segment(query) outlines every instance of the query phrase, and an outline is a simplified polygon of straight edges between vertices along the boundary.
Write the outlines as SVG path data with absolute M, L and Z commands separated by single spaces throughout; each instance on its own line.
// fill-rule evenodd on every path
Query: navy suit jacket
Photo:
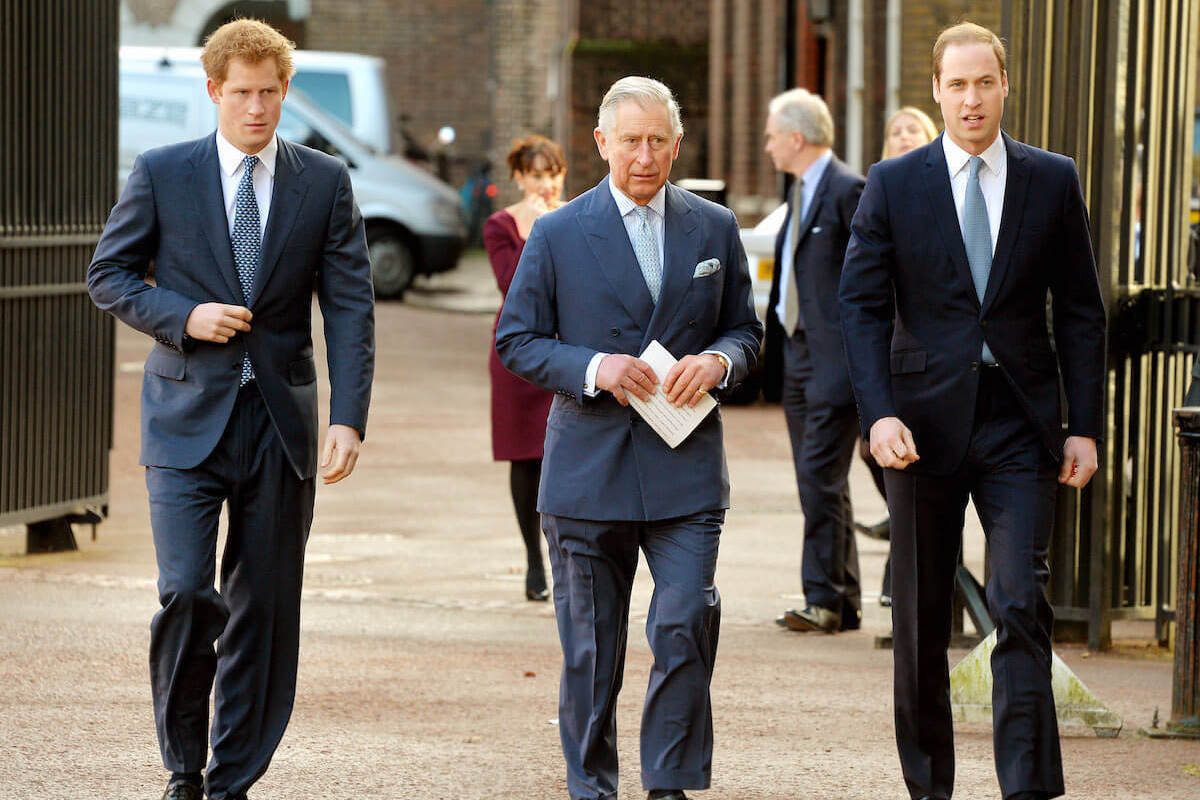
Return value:
M 948 474 L 962 463 L 973 427 L 981 346 L 985 340 L 1053 457 L 1061 460 L 1064 437 L 1059 378 L 1067 399 L 1067 435 L 1102 437 L 1106 318 L 1088 228 L 1088 218 L 1073 160 L 1005 138 L 1008 169 L 1000 229 L 983 302 L 977 298 L 958 221 L 941 140 L 872 167 L 852 227 L 840 288 L 845 346 L 865 435 L 879 418 L 896 416 L 912 430 L 920 459 L 907 469 L 920 474 Z M 1051 344 L 1047 322 L 1047 293 L 1051 299 L 1055 348 Z
M 794 251 L 792 279 L 796 281 L 813 370 L 805 391 L 806 402 L 815 405 L 848 405 L 854 402 L 843 349 L 838 296 L 840 278 L 852 220 L 865 180 L 834 156 L 827 166 L 816 189 L 806 217 L 801 223 Z M 775 312 L 780 292 L 780 272 L 783 262 L 783 245 L 792 211 L 792 198 L 789 194 L 788 215 L 777 237 L 775 247 L 775 267 L 767 308 L 765 363 L 768 396 L 777 396 L 783 369 L 783 340 L 791 336 L 792 331 L 785 331 Z
M 186 469 L 199 465 L 219 442 L 237 397 L 243 352 L 248 352 L 261 393 L 294 469 L 302 479 L 315 475 L 318 450 L 316 367 L 311 336 L 312 294 L 317 292 L 323 317 L 331 392 L 330 424 L 346 424 L 365 434 L 374 360 L 373 293 L 363 225 L 354 201 L 348 170 L 340 160 L 279 138 L 271 205 L 262 245 L 262 260 L 249 298 L 244 298 L 234 263 L 214 135 L 148 151 L 138 158 L 126 186 L 107 223 L 87 273 L 89 292 L 97 306 L 157 341 L 145 364 L 141 412 L 142 465 Z M 247 306 L 252 312 L 251 330 L 222 345 L 184 337 L 187 318 L 195 306 L 206 301 Z M 144 280 L 153 262 L 154 285 Z
M 677 358 L 715 348 L 731 359 L 730 388 L 744 378 L 757 356 L 762 330 L 753 308 L 750 278 L 734 215 L 727 209 L 667 183 L 666 191 L 663 288 L 657 305 L 651 299 L 626 230 L 606 180 L 535 223 L 521 257 L 498 324 L 496 349 L 503 364 L 518 376 L 557 393 L 548 419 L 538 511 L 577 519 L 637 521 L 658 520 L 729 506 L 729 485 L 719 407 L 674 451 L 629 407 L 621 407 L 608 391 L 591 398 L 584 396 L 585 371 L 596 352 L 638 355 L 655 339 Z M 720 260 L 719 271 L 694 278 L 696 265 L 711 258 Z

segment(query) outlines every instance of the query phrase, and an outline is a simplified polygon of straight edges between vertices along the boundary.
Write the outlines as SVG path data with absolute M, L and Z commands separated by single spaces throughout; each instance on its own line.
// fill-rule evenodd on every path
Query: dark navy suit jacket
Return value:
M 1004 137 L 1008 169 L 1000 229 L 983 303 L 977 298 L 958 221 L 941 138 L 908 154 L 873 165 L 854 220 L 840 287 L 845 346 L 865 436 L 878 419 L 895 415 L 911 429 L 920 458 L 907 471 L 930 475 L 948 474 L 962 463 L 972 431 L 982 345 L 985 339 L 1052 457 L 1061 460 L 1064 437 L 1059 378 L 1067 400 L 1067 435 L 1102 437 L 1106 317 L 1089 235 L 1087 214 L 1073 160 Z M 1055 348 L 1051 346 L 1047 320 L 1047 294 L 1051 300 Z
M 186 469 L 197 466 L 212 452 L 224 430 L 237 396 L 243 352 L 248 352 L 261 393 L 293 467 L 302 479 L 315 475 L 318 450 L 316 367 L 311 336 L 312 294 L 317 292 L 324 324 L 331 391 L 330 424 L 346 424 L 365 434 L 374 358 L 373 293 L 363 225 L 354 200 L 348 171 L 342 162 L 323 153 L 279 139 L 271 205 L 262 245 L 262 260 L 249 298 L 245 298 L 235 270 L 214 135 L 149 151 L 139 157 L 100 240 L 86 277 L 93 302 L 130 326 L 153 337 L 157 342 L 146 361 L 142 397 L 142 465 Z M 186 321 L 193 307 L 205 301 L 247 306 L 253 313 L 252 330 L 223 345 L 184 338 Z M 143 280 L 153 262 L 154 285 Z
M 538 509 L 543 513 L 586 520 L 654 521 L 729 506 L 729 488 L 719 407 L 674 451 L 629 407 L 621 407 L 608 391 L 589 399 L 583 392 L 587 367 L 596 352 L 638 355 L 655 339 L 677 358 L 717 348 L 732 360 L 729 387 L 743 379 L 757 357 L 762 331 L 753 307 L 749 274 L 734 215 L 728 210 L 668 183 L 666 189 L 663 289 L 657 305 L 652 300 L 606 179 L 597 186 L 536 222 L 527 241 L 499 321 L 496 348 L 504 365 L 520 377 L 557 393 L 548 420 Z M 720 270 L 694 278 L 698 263 L 718 258 Z
M 796 281 L 813 370 L 805 390 L 806 403 L 840 406 L 854 402 L 842 342 L 838 294 L 843 261 L 850 234 L 850 226 L 865 180 L 835 156 L 829 162 L 816 189 L 794 245 L 793 277 Z M 775 267 L 767 308 L 765 363 L 768 396 L 777 396 L 783 369 L 783 341 L 793 333 L 785 330 L 775 312 L 780 293 L 783 246 L 792 210 L 789 196 L 788 214 L 775 243 Z

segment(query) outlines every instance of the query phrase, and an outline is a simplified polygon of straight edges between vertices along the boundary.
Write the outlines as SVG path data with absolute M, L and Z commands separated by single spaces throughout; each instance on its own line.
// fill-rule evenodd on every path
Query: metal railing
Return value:
M 1172 432 L 1171 410 L 1182 402 L 1200 337 L 1200 295 L 1189 281 L 1186 247 L 1192 122 L 1200 31 L 1200 0 L 1004 0 L 1002 29 L 1010 48 L 1010 95 L 1005 125 L 1020 139 L 1076 158 L 1091 218 L 1093 239 L 1110 325 L 1107 394 L 1107 433 L 1100 452 L 1101 470 L 1084 493 L 1062 492 L 1052 558 L 1050 594 L 1063 635 L 1085 636 L 1091 648 L 1108 648 L 1114 619 L 1154 619 L 1159 639 L 1165 640 L 1173 616 L 1179 517 L 1179 462 Z
M 0 114 L 5 122 L 0 128 L 0 525 L 40 522 L 74 515 L 107 504 L 112 427 L 114 322 L 91 304 L 83 281 L 86 268 L 116 194 L 118 5 L 107 0 L 0 0 Z

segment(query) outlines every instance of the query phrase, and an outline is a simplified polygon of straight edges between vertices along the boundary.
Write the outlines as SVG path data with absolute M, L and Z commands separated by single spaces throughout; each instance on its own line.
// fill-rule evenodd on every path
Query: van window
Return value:
M 283 139 L 322 151 L 341 160 L 351 167 L 355 166 L 347 157 L 324 136 L 295 113 L 291 111 L 285 102 L 283 106 L 277 133 Z
M 350 128 L 354 124 L 348 76 L 344 73 L 335 72 L 303 70 L 295 74 L 290 85 L 303 91 L 320 107 Z

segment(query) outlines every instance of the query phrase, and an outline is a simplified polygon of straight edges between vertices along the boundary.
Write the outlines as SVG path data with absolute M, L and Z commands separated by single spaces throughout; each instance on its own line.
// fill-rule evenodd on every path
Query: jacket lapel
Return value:
M 1026 196 L 1030 181 L 1030 171 L 1026 153 L 1022 145 L 1003 134 L 1006 153 L 1006 181 L 1000 229 L 982 307 L 985 312 L 994 300 L 1008 271 L 1015 242 L 1022 222 Z
M 241 305 L 246 301 L 236 273 L 229 233 L 228 218 L 225 209 L 219 160 L 217 156 L 215 133 L 200 142 L 188 159 L 193 167 L 191 175 L 192 189 L 189 193 L 195 206 L 196 217 L 200 222 L 204 236 L 208 242 L 218 272 L 229 290 L 229 295 L 225 298 L 230 304 Z
M 261 294 L 280 257 L 283 247 L 289 236 L 308 188 L 308 184 L 303 175 L 304 167 L 293 147 L 281 138 L 277 138 L 278 146 L 270 209 L 263 241 L 261 262 L 253 283 L 248 305 L 252 306 Z
M 929 204 L 932 209 L 947 252 L 956 266 L 966 286 L 970 289 L 968 293 L 972 301 L 978 306 L 978 301 L 960 228 L 941 137 L 927 146 L 924 167 L 924 186 Z
M 626 229 L 610 190 L 607 177 L 592 189 L 588 204 L 580 211 L 577 217 L 585 235 L 585 240 L 600 269 L 619 300 L 637 324 L 645 330 L 654 312 L 654 304 L 644 280 Z
M 664 225 L 664 253 L 665 259 L 662 291 L 642 343 L 642 349 L 659 336 L 674 317 L 691 287 L 694 270 L 698 260 L 699 242 L 693 234 L 697 225 L 696 217 L 683 191 L 667 183 Z

